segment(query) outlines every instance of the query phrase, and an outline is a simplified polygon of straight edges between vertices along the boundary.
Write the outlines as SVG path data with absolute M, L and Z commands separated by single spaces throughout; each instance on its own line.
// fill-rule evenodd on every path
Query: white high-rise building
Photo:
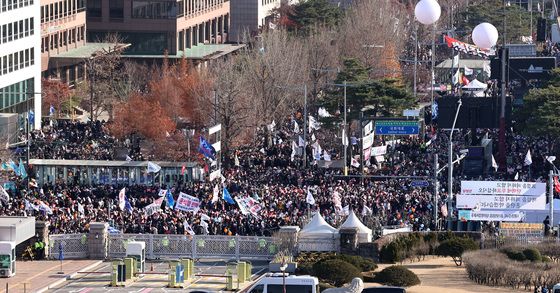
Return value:
M 0 0 L 0 112 L 7 113 L 17 113 L 21 114 L 30 113 L 34 118 L 34 128 L 39 130 L 41 123 L 41 55 L 40 0 Z

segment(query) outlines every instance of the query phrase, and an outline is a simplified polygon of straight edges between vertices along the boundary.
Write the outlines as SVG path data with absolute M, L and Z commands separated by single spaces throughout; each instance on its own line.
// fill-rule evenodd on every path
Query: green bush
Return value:
M 553 262 L 551 258 L 547 256 L 542 256 L 541 261 L 544 263 L 549 263 Z
M 403 248 L 400 243 L 401 242 L 395 241 L 393 241 L 381 249 L 380 254 L 381 260 L 386 263 L 393 263 L 401 261 L 404 259 L 403 254 Z
M 524 261 L 527 259 L 524 253 L 520 251 L 507 251 L 506 254 L 507 255 L 509 259 L 517 261 Z
M 470 238 L 460 238 L 456 237 L 444 241 L 440 243 L 436 250 L 436 254 L 443 256 L 451 256 L 457 266 L 462 266 L 462 254 L 467 251 L 472 250 L 477 250 L 478 246 L 475 241 Z
M 535 248 L 528 248 L 523 250 L 523 253 L 526 259 L 532 262 L 540 262 L 542 258 L 541 253 Z
M 347 254 L 341 254 L 339 255 L 331 256 L 331 257 L 327 259 L 339 259 L 347 262 L 353 265 L 357 268 L 364 272 L 375 270 L 377 266 L 372 259 L 366 258 L 359 256 L 345 255 Z
M 380 272 L 376 274 L 374 278 L 375 282 L 380 283 L 386 285 L 404 287 L 408 287 L 420 284 L 419 278 L 410 270 L 403 266 L 391 266 L 386 268 Z
M 360 270 L 353 265 L 349 263 L 339 259 L 329 259 L 318 262 L 313 265 L 313 269 L 314 275 L 321 279 L 326 281 L 334 286 L 339 287 L 349 282 L 353 279 L 360 276 Z
M 309 262 L 301 262 L 300 264 L 299 262 L 295 272 L 298 275 L 313 275 L 313 264 Z

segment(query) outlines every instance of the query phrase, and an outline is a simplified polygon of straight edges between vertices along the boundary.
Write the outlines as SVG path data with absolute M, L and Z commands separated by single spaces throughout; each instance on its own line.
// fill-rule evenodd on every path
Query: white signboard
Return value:
M 369 121 L 371 122 L 367 122 L 369 123 L 365 125 L 363 132 L 363 136 L 366 136 L 372 132 L 373 128 L 373 121 Z
M 385 154 L 386 154 L 387 150 L 387 146 L 379 146 L 377 147 L 373 147 L 371 150 L 371 156 L 381 156 Z
M 479 221 L 506 221 L 517 222 L 521 221 L 525 219 L 525 212 L 519 211 L 471 211 L 470 216 L 470 220 Z
M 524 182 L 498 181 L 461 181 L 461 194 L 466 195 L 506 195 L 529 196 L 538 196 L 546 193 L 546 183 Z
M 368 135 L 363 137 L 363 148 L 364 150 L 371 147 L 373 143 L 374 139 L 374 134 L 372 133 Z
M 473 195 L 457 194 L 457 208 L 461 209 L 488 210 L 545 210 L 546 196 L 544 193 L 538 196 L 521 196 L 499 195 Z
M 403 110 L 403 116 L 410 117 L 418 117 L 420 113 L 420 110 L 418 109 L 405 109 L 407 110 Z

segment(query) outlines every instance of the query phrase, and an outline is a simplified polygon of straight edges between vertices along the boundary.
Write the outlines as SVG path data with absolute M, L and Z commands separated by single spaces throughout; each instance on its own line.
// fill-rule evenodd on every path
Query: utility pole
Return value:
M 306 149 L 307 141 L 306 137 L 307 131 L 307 119 L 308 121 L 307 112 L 307 84 L 304 84 L 303 89 L 304 87 L 304 127 L 303 138 L 304 142 L 303 159 L 303 165 L 304 169 L 306 168 L 306 164 L 307 158 Z
M 434 227 L 436 231 L 438 227 L 438 211 L 439 193 L 438 172 L 439 166 L 438 159 L 438 155 L 436 152 L 434 155 L 434 175 L 433 182 L 434 190 L 433 207 L 433 211 Z
M 348 134 L 346 130 L 347 118 L 347 82 L 346 79 L 343 83 L 344 91 L 344 121 L 343 132 L 344 138 L 343 136 L 344 148 L 344 176 L 348 175 L 347 160 L 347 149 L 349 142 L 347 138 L 348 138 Z
M 414 36 L 415 40 L 415 52 L 414 59 L 413 76 L 414 80 L 413 81 L 413 85 L 414 97 L 417 97 L 417 72 L 418 52 L 418 35 L 417 37 L 418 29 L 418 25 L 415 25 L 415 32 Z
M 554 227 L 554 179 L 554 175 L 555 175 L 553 170 L 550 170 L 549 173 L 549 218 L 551 227 Z
M 359 127 L 361 144 L 360 145 L 361 149 L 360 150 L 360 174 L 362 175 L 361 180 L 361 181 L 363 185 L 364 166 L 364 149 L 363 144 L 364 146 L 364 141 L 363 124 L 362 126 L 363 120 L 363 111 L 360 111 Z

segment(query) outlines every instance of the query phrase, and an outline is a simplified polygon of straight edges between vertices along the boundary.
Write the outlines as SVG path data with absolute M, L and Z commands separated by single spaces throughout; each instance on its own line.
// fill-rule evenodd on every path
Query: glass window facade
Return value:
M 178 4 L 176 1 L 154 0 L 133 0 L 132 5 L 132 18 L 153 19 L 173 19 L 177 18 L 178 14 Z
M 113 19 L 122 19 L 124 16 L 124 0 L 111 0 L 109 3 L 110 18 Z
M 0 110 L 12 107 L 18 104 L 26 101 L 26 98 L 32 98 L 32 94 L 24 94 L 27 93 L 34 93 L 34 85 L 33 78 L 31 78 L 5 87 L 0 89 Z

